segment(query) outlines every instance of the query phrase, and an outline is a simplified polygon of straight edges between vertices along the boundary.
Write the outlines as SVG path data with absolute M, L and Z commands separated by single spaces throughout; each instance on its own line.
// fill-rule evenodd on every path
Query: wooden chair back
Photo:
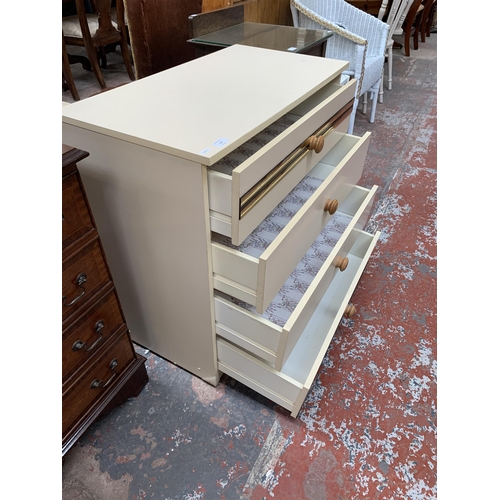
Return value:
M 120 42 L 121 35 L 112 23 L 111 14 L 112 0 L 90 0 L 94 13 L 99 16 L 99 26 L 93 38 L 94 40 L 94 44 L 101 46 L 103 42 L 105 43 L 106 38 L 109 37 L 112 39 L 112 44 L 115 40 Z M 116 1 L 117 17 L 117 25 L 122 21 L 122 30 L 124 27 L 123 19 L 124 19 L 123 5 L 122 1 Z M 77 2 L 83 2 L 83 0 L 77 0 Z M 121 8 L 121 14 L 119 11 Z
M 128 73 L 131 80 L 135 79 L 128 48 L 127 33 L 125 23 L 124 5 L 122 0 L 116 0 L 116 23 L 118 29 L 113 25 L 111 14 L 112 0 L 90 0 L 93 14 L 87 14 L 85 6 L 84 0 L 75 0 L 79 26 L 81 31 L 81 37 L 71 34 L 65 34 L 64 39 L 66 45 L 73 45 L 84 46 L 93 71 L 100 86 L 103 89 L 107 88 L 104 78 L 101 71 L 101 66 L 106 69 L 106 46 L 114 44 L 120 44 L 121 52 Z M 97 18 L 97 28 L 94 33 L 91 33 L 89 25 L 89 18 L 94 20 Z M 65 23 L 70 23 L 69 18 L 63 18 L 63 35 Z

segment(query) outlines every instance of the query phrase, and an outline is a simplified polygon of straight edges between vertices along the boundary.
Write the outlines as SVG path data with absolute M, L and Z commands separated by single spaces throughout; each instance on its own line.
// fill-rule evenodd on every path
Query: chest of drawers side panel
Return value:
M 206 166 L 70 125 L 63 124 L 63 139 L 91 153 L 79 166 L 100 236 L 133 340 L 214 385 L 219 379 L 216 356 L 207 179 Z

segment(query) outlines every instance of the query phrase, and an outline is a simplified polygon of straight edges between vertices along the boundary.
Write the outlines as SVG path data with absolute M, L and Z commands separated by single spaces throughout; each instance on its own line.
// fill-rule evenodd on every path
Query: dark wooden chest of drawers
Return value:
M 382 2 L 381 0 L 347 0 L 347 4 L 348 3 L 372 15 L 377 16 Z M 387 13 L 389 11 L 390 5 L 389 5 L 387 9 Z
M 129 398 L 138 395 L 148 380 L 144 358 L 135 352 L 117 294 L 78 170 L 77 163 L 89 155 L 85 151 L 63 146 L 62 163 L 62 450 L 63 456 L 98 416 L 109 411 Z

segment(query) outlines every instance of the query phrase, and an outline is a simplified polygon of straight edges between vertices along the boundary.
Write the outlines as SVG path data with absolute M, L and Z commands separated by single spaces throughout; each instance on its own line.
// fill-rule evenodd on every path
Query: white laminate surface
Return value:
M 308 97 L 340 74 L 348 64 L 342 61 L 259 48 L 235 45 L 214 53 L 67 106 L 62 109 L 63 122 L 201 163 L 211 165 Z

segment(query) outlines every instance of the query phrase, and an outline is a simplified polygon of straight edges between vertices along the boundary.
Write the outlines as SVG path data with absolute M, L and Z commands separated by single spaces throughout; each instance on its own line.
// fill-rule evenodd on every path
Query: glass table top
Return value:
M 236 44 L 246 45 L 263 48 L 294 52 L 302 52 L 324 41 L 332 35 L 332 31 L 326 30 L 317 30 L 259 23 L 246 22 L 198 37 L 191 38 L 189 41 L 196 44 L 226 47 Z

